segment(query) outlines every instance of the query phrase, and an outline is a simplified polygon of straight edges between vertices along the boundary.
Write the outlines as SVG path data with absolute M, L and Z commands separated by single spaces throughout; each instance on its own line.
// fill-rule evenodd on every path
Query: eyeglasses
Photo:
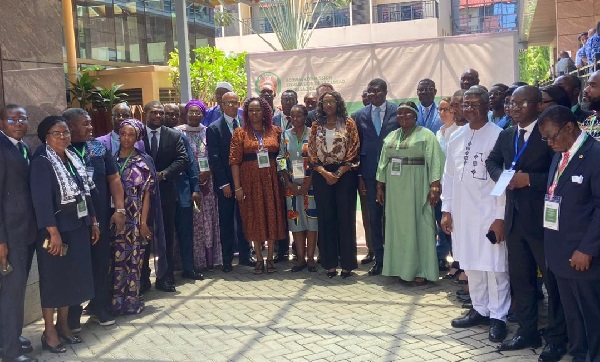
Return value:
M 198 116 L 202 115 L 202 112 L 200 111 L 188 111 L 187 114 L 191 116 Z
M 225 106 L 230 106 L 228 107 L 235 106 L 239 106 L 239 101 L 225 101 L 221 103 Z
M 553 136 L 547 137 L 541 137 L 542 141 L 548 142 L 552 142 L 554 143 L 560 134 L 562 130 L 568 123 L 566 123 L 562 126 L 561 126 L 557 133 Z
M 408 112 L 410 113 L 398 113 L 397 116 L 399 118 L 416 118 L 416 115 L 412 112 Z
M 47 133 L 51 135 L 55 138 L 68 138 L 71 136 L 71 132 L 69 131 L 59 132 L 61 131 L 55 131 Z
M 435 91 L 435 87 L 426 87 L 424 88 L 419 88 L 417 89 L 417 93 L 426 93 Z
M 438 107 L 438 111 L 439 113 L 451 111 L 451 107 Z
M 120 113 L 118 114 L 114 114 L 111 116 L 115 119 L 123 119 L 130 118 L 130 114 Z
M 28 123 L 28 118 L 27 116 L 23 116 L 23 117 L 15 119 L 7 119 L 7 123 L 11 125 L 17 123 L 21 124 Z
M 530 105 L 540 103 L 536 101 L 530 101 L 524 100 L 526 101 L 511 101 L 509 104 L 510 107 L 515 108 L 526 108 Z
M 465 109 L 471 108 L 473 109 L 478 108 L 483 104 L 481 103 L 462 103 L 462 108 Z
M 322 104 L 326 106 L 336 105 L 337 103 L 337 101 L 333 100 L 329 101 L 323 101 Z

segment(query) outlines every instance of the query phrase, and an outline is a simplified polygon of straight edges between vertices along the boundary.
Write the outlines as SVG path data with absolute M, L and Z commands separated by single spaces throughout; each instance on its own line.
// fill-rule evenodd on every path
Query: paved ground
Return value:
M 365 266 L 345 281 L 340 278 L 328 279 L 321 270 L 317 273 L 285 271 L 292 266 L 292 262 L 278 265 L 280 271 L 272 275 L 253 276 L 249 267 L 239 267 L 227 275 L 219 271 L 208 273 L 206 281 L 178 285 L 178 294 L 168 295 L 154 290 L 147 294 L 147 308 L 140 316 L 119 317 L 115 326 L 103 327 L 90 323 L 84 325 L 81 335 L 85 343 L 70 348 L 66 354 L 54 355 L 42 351 L 39 338 L 44 325 L 39 321 L 27 327 L 24 334 L 34 341 L 34 355 L 44 361 L 397 361 L 535 361 L 541 349 L 499 353 L 487 339 L 487 332 L 483 327 L 457 331 L 450 327 L 450 320 L 464 312 L 453 296 L 456 287 L 447 280 L 421 287 L 409 287 L 402 285 L 394 278 L 367 276 Z M 511 334 L 517 328 L 510 325 Z

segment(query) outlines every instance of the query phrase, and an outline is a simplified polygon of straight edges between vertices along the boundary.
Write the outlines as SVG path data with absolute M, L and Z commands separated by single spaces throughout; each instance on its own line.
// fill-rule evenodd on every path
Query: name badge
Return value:
M 292 163 L 293 178 L 296 179 L 300 179 L 305 178 L 305 174 L 304 161 L 302 160 L 293 160 Z
M 88 212 L 87 205 L 85 199 L 77 203 L 77 215 L 79 219 L 88 216 Z
M 94 173 L 94 168 L 92 167 L 86 167 L 86 172 L 89 177 L 93 179 Z
M 559 231 L 559 226 L 560 205 L 562 198 L 559 196 L 551 196 L 547 194 L 545 196 L 544 209 L 543 220 L 543 224 L 544 228 Z
M 402 165 L 402 159 L 398 158 L 391 158 L 391 175 L 394 176 L 399 176 L 401 175 Z
M 257 155 L 258 167 L 261 168 L 266 168 L 270 167 L 269 156 L 268 151 L 266 150 L 259 150 L 258 152 L 257 150 Z
M 501 196 L 505 191 L 510 182 L 514 176 L 515 172 L 513 169 L 511 169 L 503 171 L 495 185 L 490 194 L 492 196 Z
M 199 170 L 201 172 L 205 172 L 210 171 L 208 160 L 208 158 L 206 157 L 200 157 L 198 158 Z

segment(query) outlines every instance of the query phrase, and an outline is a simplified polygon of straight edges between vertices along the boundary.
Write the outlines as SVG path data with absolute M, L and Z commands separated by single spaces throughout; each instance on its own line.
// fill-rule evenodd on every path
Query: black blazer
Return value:
M 0 132 L 0 243 L 7 243 L 9 248 L 29 245 L 35 241 L 37 227 L 30 189 L 29 165 L 17 148 L 4 134 Z M 27 148 L 27 154 L 31 155 L 29 148 Z
M 558 277 L 570 279 L 600 279 L 600 166 L 600 144 L 589 135 L 587 139 L 582 145 L 579 150 L 573 157 L 564 171 L 553 194 L 562 197 L 559 214 L 559 231 L 545 229 L 545 254 L 548 266 Z M 576 249 L 593 257 L 590 269 L 586 271 L 577 271 L 570 266 L 569 260 Z M 555 174 L 562 154 L 557 153 L 552 161 L 547 182 L 548 188 L 553 183 Z M 576 182 L 571 178 L 575 176 L 582 177 L 582 183 Z
M 190 161 L 188 158 L 183 140 L 179 132 L 161 125 L 159 147 L 154 161 L 157 173 L 162 172 L 165 176 L 166 180 L 160 182 L 161 200 L 173 200 L 174 203 L 177 198 L 176 182 L 179 175 L 187 169 Z M 145 135 L 143 140 L 147 155 L 151 155 L 148 135 Z
M 547 191 L 546 184 L 548 176 L 548 171 L 554 152 L 541 137 L 538 124 L 536 124 L 528 140 L 528 145 L 515 166 L 515 171 L 529 174 L 530 186 L 515 190 L 506 190 L 505 231 L 507 235 L 512 230 L 514 211 L 517 210 L 520 215 L 525 218 L 527 227 L 523 236 L 541 241 L 543 237 L 543 222 L 542 215 L 543 211 L 544 197 Z M 486 168 L 493 180 L 497 182 L 503 170 L 510 168 L 515 155 L 514 143 L 518 133 L 518 126 L 513 126 L 501 132 L 486 162 Z
M 233 180 L 229 161 L 230 149 L 232 134 L 223 116 L 213 123 L 207 128 L 206 134 L 207 148 L 209 164 L 211 169 L 214 180 L 213 185 L 216 192 L 220 191 L 220 187 L 229 184 L 233 188 Z
M 392 102 L 386 101 L 386 109 L 384 117 L 382 120 L 382 127 L 379 135 L 377 135 L 375 127 L 371 118 L 372 105 L 368 105 L 358 110 L 352 117 L 356 123 L 359 135 L 360 143 L 360 161 L 359 172 L 363 178 L 367 178 L 374 179 L 376 175 L 379 159 L 385 137 L 391 132 L 399 128 L 396 118 L 397 114 L 398 106 Z

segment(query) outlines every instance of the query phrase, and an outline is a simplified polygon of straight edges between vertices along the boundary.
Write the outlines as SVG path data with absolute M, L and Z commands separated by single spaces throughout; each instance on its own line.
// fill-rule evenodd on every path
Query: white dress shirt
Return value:
M 153 134 L 152 132 L 156 131 L 155 138 L 156 136 L 157 142 L 157 146 L 161 145 L 160 144 L 160 140 L 161 132 L 162 127 L 158 127 L 158 128 L 154 130 L 146 126 L 146 130 L 150 147 L 151 147 Z
M 537 120 L 534 121 L 524 128 L 518 126 L 518 130 L 517 135 L 521 134 L 520 133 L 520 130 L 524 129 L 526 131 L 524 135 L 524 141 L 527 142 L 537 122 Z
M 386 108 L 386 103 L 388 102 L 384 102 L 383 104 L 378 107 L 374 105 L 371 105 L 371 119 L 374 123 L 375 121 L 375 112 L 379 111 L 380 113 L 381 126 L 383 126 L 383 124 Z

